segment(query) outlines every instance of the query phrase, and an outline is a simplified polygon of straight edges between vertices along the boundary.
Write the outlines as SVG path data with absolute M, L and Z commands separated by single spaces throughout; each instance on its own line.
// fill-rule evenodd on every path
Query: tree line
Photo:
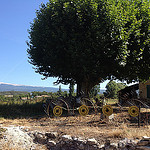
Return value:
M 52 98 L 56 98 L 60 96 L 67 97 L 73 97 L 77 96 L 77 94 L 74 88 L 74 85 L 70 85 L 69 90 L 69 92 L 61 90 L 61 86 L 59 86 L 59 88 L 57 92 L 50 92 L 42 91 L 44 92 L 35 91 L 31 92 L 13 91 L 0 92 L 0 101 L 13 101 L 22 100 L 24 97 L 27 100 L 35 99 L 36 100 L 38 96 L 42 96 L 44 97 L 40 99 L 43 100 L 45 99 L 44 95 L 45 96 Z M 100 99 L 105 97 L 106 98 L 118 98 L 118 96 L 117 92 L 120 90 L 125 88 L 126 86 L 126 84 L 124 83 L 116 83 L 115 81 L 111 81 L 107 83 L 106 87 L 106 91 L 102 94 L 100 94 L 100 83 L 99 85 L 95 85 L 91 90 L 89 94 L 89 97 L 92 98 L 96 98 Z M 8 95 L 12 95 L 14 97 L 7 97 Z M 82 94 L 84 94 L 83 92 Z

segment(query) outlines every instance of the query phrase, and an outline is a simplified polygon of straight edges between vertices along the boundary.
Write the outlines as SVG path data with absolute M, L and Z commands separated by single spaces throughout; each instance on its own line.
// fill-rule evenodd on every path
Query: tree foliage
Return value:
M 91 89 L 90 93 L 90 97 L 96 97 L 100 91 L 100 85 L 96 85 Z
M 105 97 L 112 98 L 117 98 L 118 96 L 117 92 L 120 90 L 125 88 L 126 86 L 126 84 L 122 83 L 117 83 L 114 81 L 110 81 L 106 86 L 106 92 L 104 93 Z
M 135 80 L 148 78 L 150 70 L 150 61 L 148 61 L 150 54 L 149 46 L 150 42 L 150 19 L 149 0 L 134 0 L 130 1 L 126 0 L 105 0 L 107 1 L 99 0 L 55 0 L 53 1 L 49 1 L 46 5 L 42 4 L 40 10 L 36 11 L 37 16 L 31 26 L 29 32 L 30 36 L 30 40 L 28 43 L 28 52 L 30 63 L 35 66 L 36 72 L 41 74 L 46 77 L 58 77 L 57 83 L 67 84 L 72 82 L 77 84 L 77 93 L 84 91 L 87 95 L 93 87 L 104 80 L 109 79 L 113 77 L 122 80 L 128 80 L 128 82 Z
M 150 10 L 149 5 L 150 7 L 150 1 L 148 0 L 136 0 L 126 1 L 128 0 L 122 1 L 121 0 L 117 2 L 117 5 L 112 5 L 117 7 L 113 8 L 113 9 L 118 11 L 114 11 L 115 21 L 120 27 L 120 35 L 123 40 L 123 46 L 122 44 L 124 50 L 122 54 L 122 59 L 119 70 L 118 71 L 118 76 L 116 73 L 116 77 L 121 80 L 125 80 L 129 83 L 133 81 L 144 80 L 145 80 L 149 79 L 150 69 L 150 64 L 149 60 L 150 54 Z M 116 15 L 119 14 L 118 16 Z

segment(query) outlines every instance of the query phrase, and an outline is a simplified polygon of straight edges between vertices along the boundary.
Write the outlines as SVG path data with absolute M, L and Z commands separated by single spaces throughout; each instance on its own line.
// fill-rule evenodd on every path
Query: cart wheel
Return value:
M 113 109 L 111 105 L 105 105 L 104 107 L 103 105 L 102 111 L 104 115 L 108 116 L 112 115 L 113 111 Z
M 139 115 L 139 108 L 136 106 L 133 106 L 129 107 L 129 108 L 128 112 L 130 116 L 135 117 Z
M 53 109 L 53 114 L 57 117 L 61 116 L 63 111 L 62 108 L 62 107 L 56 105 Z
M 88 115 L 89 111 L 88 107 L 85 105 L 83 105 L 79 107 L 79 114 L 83 116 L 84 116 Z

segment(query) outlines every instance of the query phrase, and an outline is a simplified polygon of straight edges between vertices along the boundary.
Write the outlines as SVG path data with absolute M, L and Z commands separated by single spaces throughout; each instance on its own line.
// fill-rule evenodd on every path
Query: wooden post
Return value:
M 140 108 L 141 110 L 141 104 L 139 105 L 139 109 L 138 122 L 138 126 L 140 129 L 141 121 L 141 117 L 140 110 L 141 112 Z

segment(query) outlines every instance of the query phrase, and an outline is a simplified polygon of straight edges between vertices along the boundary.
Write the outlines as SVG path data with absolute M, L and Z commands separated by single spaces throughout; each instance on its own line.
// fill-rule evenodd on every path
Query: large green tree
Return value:
M 141 68 L 143 63 L 144 64 L 149 67 L 150 62 L 146 61 L 148 65 L 144 62 L 147 57 L 142 57 L 145 53 L 149 55 L 149 17 L 149 8 L 145 5 L 149 4 L 149 1 L 135 1 L 133 0 L 129 2 L 126 0 L 122 1 L 114 0 L 102 1 L 104 0 L 51 0 L 46 5 L 42 4 L 40 10 L 36 11 L 37 16 L 31 26 L 29 31 L 30 37 L 29 35 L 30 40 L 28 43 L 28 53 L 31 64 L 35 66 L 36 72 L 41 74 L 46 77 L 58 77 L 57 83 L 61 83 L 65 84 L 72 83 L 77 83 L 77 93 L 84 92 L 87 96 L 90 90 L 96 85 L 108 78 L 116 77 L 120 79 L 125 79 L 130 81 L 138 79 L 138 76 L 142 78 L 140 71 L 136 72 L 138 67 L 135 66 L 139 60 L 143 59 L 142 63 L 139 65 Z M 136 40 L 140 40 L 140 47 L 138 50 L 132 45 L 136 45 Z M 131 74 L 132 69 L 130 65 L 134 65 L 135 74 Z M 141 16 L 138 12 L 137 14 L 139 8 L 143 12 Z M 140 19 L 139 23 L 135 22 Z M 129 54 L 133 54 L 132 58 Z

